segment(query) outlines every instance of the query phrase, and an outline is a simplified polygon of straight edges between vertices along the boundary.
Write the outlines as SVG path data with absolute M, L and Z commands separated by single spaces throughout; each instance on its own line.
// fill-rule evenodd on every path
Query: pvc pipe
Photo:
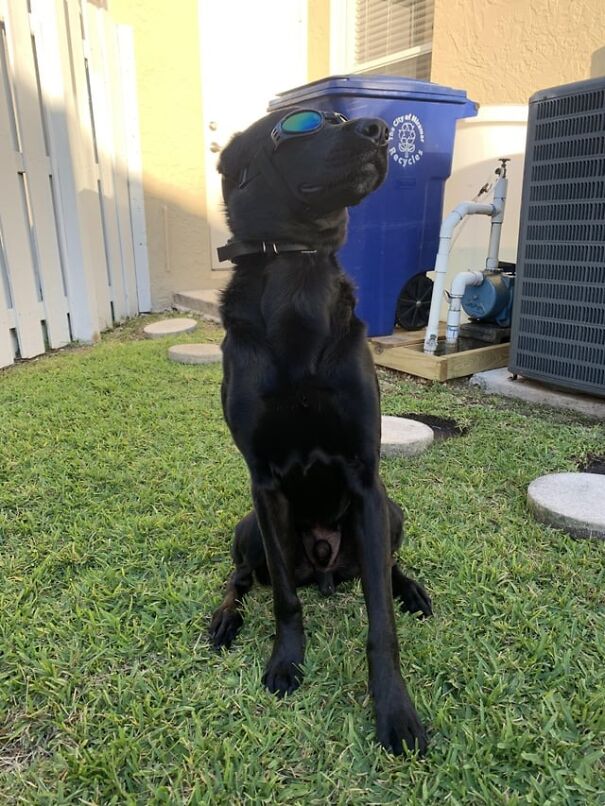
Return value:
M 450 302 L 447 319 L 446 339 L 446 343 L 451 344 L 455 344 L 458 340 L 460 328 L 461 306 L 461 301 L 467 286 L 480 286 L 485 278 L 483 272 L 473 271 L 468 272 L 462 272 L 455 277 L 451 287 L 450 298 Z
M 475 203 L 467 201 L 460 204 L 444 219 L 440 230 L 439 245 L 435 266 L 435 276 L 429 317 L 424 344 L 424 352 L 434 354 L 437 347 L 440 307 L 445 285 L 452 236 L 455 229 L 465 216 L 478 214 L 492 216 L 498 212 L 494 204 Z
M 451 288 L 446 333 L 446 344 L 456 344 L 459 337 L 461 312 L 461 301 L 467 286 L 478 286 L 483 282 L 484 276 L 482 272 L 468 271 L 470 272 L 462 272 L 455 277 Z M 486 260 L 486 271 L 497 271 L 501 231 L 504 213 L 508 180 L 504 173 L 497 181 L 494 188 L 494 195 L 492 219 L 490 227 L 490 235 L 488 253 Z
M 495 211 L 491 221 L 488 255 L 486 261 L 486 270 L 497 270 L 499 253 L 501 232 L 505 206 L 508 180 L 505 173 L 497 181 L 494 188 L 493 204 Z

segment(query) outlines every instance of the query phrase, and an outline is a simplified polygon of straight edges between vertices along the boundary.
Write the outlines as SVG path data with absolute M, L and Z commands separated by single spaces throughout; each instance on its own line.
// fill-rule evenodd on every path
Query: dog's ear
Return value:
M 246 138 L 240 133 L 235 133 L 220 154 L 217 170 L 224 178 L 234 181 L 238 179 L 240 173 L 247 163 L 249 158 L 246 146 Z
M 233 163 L 235 155 L 234 150 L 235 141 L 241 135 L 237 134 L 233 135 L 228 144 L 221 150 L 217 167 L 217 171 L 224 177 L 228 176 L 232 173 Z
M 242 175 L 246 168 L 250 159 L 249 149 L 246 145 L 247 138 L 240 133 L 235 133 L 227 145 L 221 152 L 217 168 L 222 177 L 223 198 L 226 201 L 231 192 L 240 184 Z

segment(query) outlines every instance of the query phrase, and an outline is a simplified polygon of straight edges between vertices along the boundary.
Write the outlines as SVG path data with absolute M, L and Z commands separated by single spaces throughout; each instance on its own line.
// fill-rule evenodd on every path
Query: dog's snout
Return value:
M 360 136 L 370 140 L 379 146 L 385 145 L 388 141 L 389 131 L 387 124 L 382 120 L 378 118 L 360 118 L 357 122 L 355 129 L 356 133 Z

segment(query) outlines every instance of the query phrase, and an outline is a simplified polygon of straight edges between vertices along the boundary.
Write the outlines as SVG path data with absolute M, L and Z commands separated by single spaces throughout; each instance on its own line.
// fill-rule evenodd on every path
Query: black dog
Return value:
M 396 597 L 406 610 L 431 615 L 430 599 L 423 589 L 400 571 L 392 555 L 401 542 L 403 514 L 387 496 L 379 475 L 380 405 L 376 374 L 366 339 L 366 328 L 354 314 L 354 290 L 334 257 L 346 237 L 347 207 L 356 204 L 380 185 L 385 175 L 388 130 L 383 120 L 363 118 L 347 121 L 340 115 L 297 110 L 270 114 L 233 138 L 223 152 L 219 164 L 229 225 L 234 237 L 219 253 L 237 264 L 222 300 L 221 312 L 224 325 L 222 402 L 226 422 L 249 468 L 254 510 L 237 525 L 233 553 L 236 568 L 228 583 L 226 595 L 211 621 L 210 636 L 215 647 L 229 646 L 242 625 L 241 602 L 253 585 L 253 576 L 273 588 L 276 637 L 263 679 L 267 689 L 280 695 L 292 692 L 301 683 L 305 638 L 297 587 L 315 583 L 328 595 L 339 582 L 361 576 L 369 623 L 367 648 L 370 689 L 375 702 L 378 741 L 397 754 L 405 745 L 424 751 L 427 739 L 401 677 L 392 598 Z

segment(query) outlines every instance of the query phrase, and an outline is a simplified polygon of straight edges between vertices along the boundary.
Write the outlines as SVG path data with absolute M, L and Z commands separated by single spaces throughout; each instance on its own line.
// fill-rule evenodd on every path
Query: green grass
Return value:
M 229 548 L 234 524 L 250 507 L 246 470 L 223 424 L 219 400 L 220 368 L 172 364 L 165 359 L 169 341 L 140 341 L 141 320 L 136 320 L 91 348 L 73 349 L 0 372 L 0 803 L 191 803 L 386 804 L 605 804 L 605 591 L 603 542 L 578 541 L 533 521 L 524 503 L 528 482 L 542 473 L 574 469 L 584 455 L 604 451 L 605 428 L 576 417 L 487 398 L 465 386 L 426 385 L 386 372 L 381 375 L 384 413 L 427 413 L 450 417 L 470 428 L 466 436 L 441 442 L 416 460 L 388 459 L 381 467 L 390 493 L 407 511 L 407 541 L 401 552 L 402 564 L 427 585 L 434 599 L 435 618 L 423 622 L 398 613 L 402 666 L 419 711 L 430 727 L 432 742 L 427 758 L 392 758 L 375 744 L 365 661 L 365 615 L 359 583 L 351 584 L 326 601 L 314 589 L 302 592 L 308 638 L 305 683 L 292 697 L 279 701 L 264 691 L 260 679 L 273 634 L 270 591 L 256 587 L 248 599 L 245 626 L 230 653 L 215 653 L 206 645 L 205 632 L 230 567 Z M 221 332 L 202 324 L 202 336 L 218 342 Z M 200 331 L 179 340 L 200 341 Z

